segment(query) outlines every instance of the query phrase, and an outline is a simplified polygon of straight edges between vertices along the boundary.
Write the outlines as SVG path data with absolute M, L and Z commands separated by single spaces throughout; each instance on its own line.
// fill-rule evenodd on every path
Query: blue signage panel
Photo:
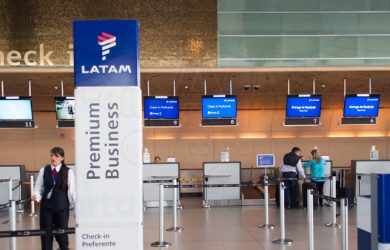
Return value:
M 230 96 L 203 96 L 202 99 L 202 118 L 236 118 L 237 114 L 237 101 L 236 96 L 228 95 Z
M 179 98 L 177 97 L 149 97 L 149 96 L 144 98 L 144 118 L 147 119 L 178 119 L 179 117 Z
M 75 21 L 73 29 L 74 35 L 74 71 L 75 87 L 86 86 L 138 86 L 140 77 L 139 62 L 139 23 L 135 20 L 96 20 L 92 21 Z
M 378 239 L 380 243 L 390 243 L 390 212 L 389 214 L 390 206 L 390 195 L 389 197 L 390 189 L 390 174 L 379 174 L 378 177 L 378 233 Z
M 319 95 L 309 95 L 305 96 L 293 95 L 289 95 L 288 97 L 287 95 L 286 110 L 286 117 L 320 117 L 321 113 L 321 96 Z
M 344 106 L 344 117 L 374 117 L 378 116 L 379 105 L 380 101 L 380 96 L 378 95 L 348 95 L 345 97 Z

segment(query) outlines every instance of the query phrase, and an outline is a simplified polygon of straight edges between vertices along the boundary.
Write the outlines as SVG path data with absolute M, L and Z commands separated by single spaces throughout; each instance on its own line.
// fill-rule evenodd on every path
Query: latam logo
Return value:
M 103 31 L 101 35 L 98 35 L 98 43 L 101 47 L 102 45 L 102 61 L 104 61 L 106 60 L 106 56 L 110 53 L 110 50 L 109 49 L 116 46 L 116 36 L 104 32 Z
M 126 73 L 131 74 L 132 72 L 130 65 L 124 65 L 104 64 L 102 65 L 93 65 L 89 67 L 84 65 L 81 66 L 81 73 L 84 74 L 119 74 Z M 102 61 L 106 61 L 107 59 L 108 54 L 110 53 L 110 49 L 116 46 L 117 45 L 116 41 L 117 37 L 111 34 L 102 31 L 101 35 L 98 35 L 98 45 L 102 46 Z

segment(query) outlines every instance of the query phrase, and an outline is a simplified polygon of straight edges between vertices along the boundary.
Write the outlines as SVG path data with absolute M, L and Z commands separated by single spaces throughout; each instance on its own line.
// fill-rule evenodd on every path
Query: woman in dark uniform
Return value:
M 41 237 L 41 242 L 42 250 L 53 250 L 53 235 L 50 235 L 53 229 L 53 228 L 58 229 L 68 228 L 69 213 L 69 209 L 74 206 L 75 198 L 75 183 L 73 171 L 67 167 L 64 161 L 65 154 L 63 149 L 59 147 L 56 147 L 50 150 L 51 164 L 44 167 L 40 170 L 37 179 L 33 196 L 33 200 L 41 203 L 40 212 L 40 228 L 46 230 L 47 235 Z M 58 243 L 61 250 L 68 250 L 69 246 L 68 235 L 64 234 L 55 235 L 55 238 Z

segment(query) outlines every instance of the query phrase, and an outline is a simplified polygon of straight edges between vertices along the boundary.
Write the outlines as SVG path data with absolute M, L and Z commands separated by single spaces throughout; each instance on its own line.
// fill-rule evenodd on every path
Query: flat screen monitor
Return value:
M 316 118 L 320 117 L 321 113 L 321 95 L 288 95 L 287 97 L 286 108 L 286 117 L 291 118 L 300 118 L 298 117 L 305 118 L 310 117 Z
M 275 166 L 275 155 L 273 154 L 258 154 L 257 157 L 257 167 L 262 168 L 276 167 Z
M 0 97 L 0 120 L 5 121 L 32 121 L 33 119 L 32 102 L 31 97 Z
M 147 119 L 179 119 L 179 97 L 173 96 L 146 96 L 148 97 L 144 97 L 144 118 Z
M 372 94 L 357 94 L 353 95 L 347 95 L 345 96 L 344 105 L 344 117 L 377 117 L 378 115 L 380 100 L 380 95 Z
M 55 97 L 55 106 L 56 116 L 57 120 L 74 120 L 75 118 L 75 101 L 74 97 Z
M 207 119 L 211 119 L 216 118 L 214 119 L 223 118 L 234 118 L 234 120 L 237 116 L 237 97 L 233 95 L 216 95 L 212 96 L 203 96 L 202 99 L 202 118 Z

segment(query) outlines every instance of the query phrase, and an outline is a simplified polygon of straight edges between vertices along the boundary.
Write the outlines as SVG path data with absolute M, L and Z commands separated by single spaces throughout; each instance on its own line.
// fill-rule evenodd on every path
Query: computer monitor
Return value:
M 54 98 L 55 102 L 55 107 L 56 117 L 58 121 L 74 120 L 75 118 L 75 101 L 74 97 L 56 97 Z
M 275 167 L 275 155 L 273 154 L 258 154 L 256 158 L 257 167 L 260 168 L 268 168 Z
M 237 97 L 234 95 L 207 95 L 202 97 L 202 119 L 215 119 L 222 118 L 235 119 L 237 116 Z
M 320 117 L 321 113 L 321 95 L 289 95 L 287 96 L 286 107 L 286 117 L 289 118 L 316 118 Z
M 344 117 L 376 117 L 378 116 L 380 100 L 380 95 L 374 94 L 356 94 L 352 95 L 347 95 L 345 96 L 344 105 Z
M 179 97 L 175 96 L 148 96 L 144 97 L 144 119 L 179 119 Z
M 32 102 L 31 97 L 22 97 L 16 96 L 14 97 L 0 97 L 0 120 L 3 121 L 32 121 L 33 119 Z

